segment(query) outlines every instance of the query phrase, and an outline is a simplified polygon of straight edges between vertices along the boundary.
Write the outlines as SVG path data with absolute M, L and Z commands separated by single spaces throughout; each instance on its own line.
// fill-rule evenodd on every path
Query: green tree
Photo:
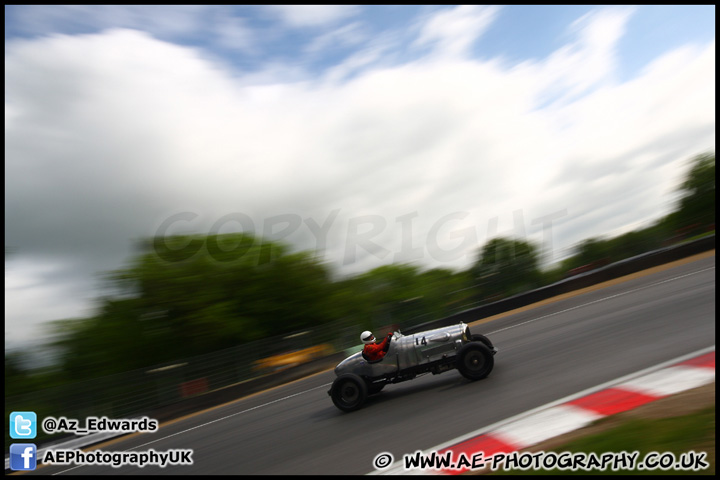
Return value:
M 691 161 L 691 168 L 680 189 L 681 197 L 678 210 L 679 214 L 678 219 L 680 223 L 680 228 L 696 225 L 701 229 L 715 223 L 715 153 L 707 153 L 694 157 Z
M 492 298 L 509 296 L 538 286 L 541 278 L 538 263 L 538 249 L 530 243 L 520 240 L 501 238 L 496 238 L 489 242 L 482 248 L 478 259 L 471 269 L 473 276 L 479 285 L 481 296 L 488 298 Z
M 398 265 L 387 265 L 375 268 L 359 276 L 359 285 L 364 291 L 364 297 L 370 304 L 373 327 L 404 323 L 418 314 L 418 304 L 416 300 L 421 298 L 420 284 L 418 276 L 420 272 L 418 267 L 404 264 Z
M 604 240 L 595 238 L 584 240 L 578 247 L 575 262 L 577 267 L 595 263 L 596 262 L 609 258 L 610 252 L 608 242 Z
M 472 302 L 471 277 L 468 272 L 455 272 L 448 269 L 436 268 L 423 271 L 418 266 L 403 264 L 381 266 L 364 273 L 339 281 L 332 286 L 332 300 L 328 306 L 334 313 L 335 318 L 347 320 L 357 328 L 374 329 L 395 324 L 402 328 L 441 318 L 450 314 Z
M 146 249 L 134 258 L 129 267 L 107 274 L 107 281 L 117 289 L 118 296 L 100 299 L 98 311 L 93 317 L 56 323 L 56 345 L 63 353 L 63 367 L 69 377 L 77 379 L 109 374 L 208 353 L 272 335 L 280 335 L 325 324 L 333 319 L 327 306 L 330 280 L 326 267 L 318 262 L 308 252 L 289 253 L 286 246 L 271 242 L 262 242 L 246 235 L 231 234 L 208 237 L 175 237 L 144 243 Z

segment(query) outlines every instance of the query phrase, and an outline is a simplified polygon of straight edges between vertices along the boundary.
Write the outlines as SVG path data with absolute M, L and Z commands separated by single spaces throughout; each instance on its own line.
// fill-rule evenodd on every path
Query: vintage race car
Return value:
M 437 374 L 456 368 L 462 375 L 471 380 L 478 380 L 487 377 L 494 367 L 494 356 L 497 350 L 489 339 L 483 335 L 470 333 L 469 327 L 465 323 L 426 331 L 405 336 L 399 332 L 393 333 L 387 353 L 381 360 L 370 361 L 360 352 L 353 354 L 338 364 L 335 369 L 336 377 L 328 393 L 337 407 L 346 412 L 356 410 L 362 406 L 369 395 L 377 394 L 385 385 L 410 380 L 421 374 L 430 373 Z

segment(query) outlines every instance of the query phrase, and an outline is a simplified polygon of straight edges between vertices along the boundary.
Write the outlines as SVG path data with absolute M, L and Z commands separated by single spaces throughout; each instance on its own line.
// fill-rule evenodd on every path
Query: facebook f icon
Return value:
M 37 449 L 35 444 L 10 444 L 10 468 L 13 470 L 35 470 L 37 463 Z
M 12 412 L 10 415 L 10 437 L 16 439 L 32 439 L 36 437 L 37 417 L 35 413 L 27 411 L 29 412 Z

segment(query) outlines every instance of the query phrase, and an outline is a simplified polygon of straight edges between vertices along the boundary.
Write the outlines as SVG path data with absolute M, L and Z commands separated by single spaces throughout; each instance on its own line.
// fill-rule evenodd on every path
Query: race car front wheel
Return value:
M 348 412 L 359 409 L 365 401 L 368 395 L 367 385 L 364 380 L 355 374 L 347 373 L 337 377 L 333 383 L 331 389 L 331 397 L 335 406 L 341 410 Z
M 494 367 L 494 358 L 492 353 L 488 347 L 483 343 L 477 342 L 471 342 L 462 347 L 457 357 L 457 368 L 462 375 L 471 380 L 479 380 L 488 376 Z
M 472 334 L 471 337 L 471 341 L 480 342 L 484 343 L 488 348 L 492 351 L 494 347 L 491 341 L 485 336 L 481 334 Z

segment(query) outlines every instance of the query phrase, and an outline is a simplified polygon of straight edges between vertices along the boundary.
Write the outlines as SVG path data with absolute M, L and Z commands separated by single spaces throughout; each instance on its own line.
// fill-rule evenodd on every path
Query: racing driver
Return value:
M 382 342 L 376 344 L 374 335 L 369 331 L 364 331 L 360 337 L 364 345 L 363 354 L 370 361 L 374 361 L 382 359 L 388 351 L 391 338 L 393 334 L 390 331 Z

